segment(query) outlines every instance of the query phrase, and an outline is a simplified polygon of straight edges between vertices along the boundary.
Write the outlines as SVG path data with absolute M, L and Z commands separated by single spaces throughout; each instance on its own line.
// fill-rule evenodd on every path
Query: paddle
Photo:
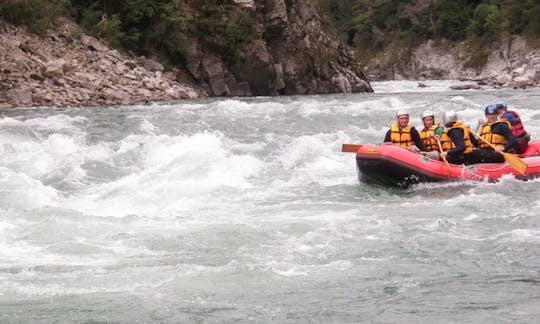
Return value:
M 342 152 L 353 153 L 357 153 L 360 147 L 361 149 L 362 145 L 358 144 L 342 144 Z M 410 152 L 426 155 L 429 152 L 411 150 L 407 148 Z
M 498 153 L 502 154 L 506 162 L 510 164 L 510 166 L 520 173 L 521 175 L 525 175 L 528 166 L 527 163 L 522 160 L 517 156 L 510 153 L 502 152 Z M 476 133 L 471 131 L 472 134 L 483 142 L 489 146 L 494 150 L 496 150 L 496 147 L 492 144 L 478 135 Z
M 445 163 L 448 173 L 449 177 L 451 173 L 449 163 L 446 157 L 442 156 L 443 150 L 440 140 L 441 139 L 436 138 L 436 140 L 438 144 L 439 149 L 442 158 Z
M 355 144 L 342 144 L 342 152 L 355 153 L 357 153 L 358 149 L 363 145 Z

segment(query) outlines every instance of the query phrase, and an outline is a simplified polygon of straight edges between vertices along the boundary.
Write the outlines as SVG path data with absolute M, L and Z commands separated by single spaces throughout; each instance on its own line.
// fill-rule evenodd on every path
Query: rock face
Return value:
M 466 64 L 470 59 L 470 50 L 465 43 L 435 42 L 429 41 L 416 48 L 410 54 L 400 53 L 401 61 L 396 62 L 388 52 L 372 60 L 366 67 L 367 73 L 371 78 L 379 80 L 387 80 L 414 79 L 418 80 L 433 79 L 457 79 L 477 82 L 466 89 L 479 88 L 483 85 L 498 88 L 519 88 L 540 87 L 540 49 L 534 49 L 528 46 L 525 40 L 521 36 L 504 37 L 498 42 L 494 42 L 489 51 L 486 64 L 476 68 L 471 67 Z
M 193 39 L 185 66 L 166 71 L 163 65 L 155 60 L 126 54 L 109 48 L 101 41 L 85 35 L 74 37 L 77 26 L 66 20 L 45 38 L 25 33 L 24 28 L 16 27 L 0 20 L 0 107 L 43 106 L 107 106 L 214 96 L 234 96 L 369 92 L 373 91 L 359 65 L 355 62 L 349 49 L 325 32 L 319 16 L 309 0 L 260 0 L 234 0 L 232 13 L 238 10 L 248 11 L 253 22 L 255 32 L 252 39 L 244 45 L 245 59 L 230 65 L 218 55 L 202 47 L 197 39 Z M 224 14 L 224 20 L 229 18 Z
M 182 84 L 176 81 L 176 73 L 163 73 L 163 66 L 157 62 L 144 58 L 131 57 L 109 48 L 94 38 L 84 35 L 78 39 L 71 38 L 74 25 L 67 21 L 61 24 L 61 28 L 51 31 L 46 39 L 25 33 L 23 29 L 15 27 L 0 20 L 0 92 L 0 107 L 57 106 L 91 106 L 133 104 L 154 101 L 173 100 L 205 96 L 204 90 L 198 89 L 194 85 Z
M 249 10 L 254 22 L 255 36 L 244 48 L 246 55 L 245 60 L 229 66 L 216 55 L 205 52 L 196 41 L 192 44 L 187 69 L 193 78 L 206 88 L 211 95 L 220 96 L 238 96 L 261 95 L 296 94 L 371 92 L 372 88 L 364 75 L 361 67 L 353 59 L 353 55 L 342 42 L 338 42 L 325 32 L 318 14 L 309 0 L 288 1 L 284 0 L 266 0 L 255 3 L 251 0 L 235 0 L 237 9 Z

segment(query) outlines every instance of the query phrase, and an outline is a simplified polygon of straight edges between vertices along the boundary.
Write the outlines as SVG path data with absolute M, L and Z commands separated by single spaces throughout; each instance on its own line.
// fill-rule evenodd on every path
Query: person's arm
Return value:
M 414 127 L 411 127 L 410 133 L 411 135 L 411 137 L 414 143 L 420 150 L 420 151 L 424 151 L 426 150 L 418 132 Z
M 385 136 L 384 141 L 385 143 L 390 142 L 391 142 L 391 130 L 388 130 Z
M 463 137 L 463 130 L 458 128 L 456 128 L 448 131 L 448 135 L 456 147 L 453 149 L 447 151 L 449 155 L 457 158 L 458 157 L 462 155 L 466 149 L 466 146 Z
M 469 128 L 469 137 L 471 142 L 474 147 L 478 148 L 479 146 L 479 141 L 476 137 L 475 134 L 474 136 L 472 132 Z
M 519 151 L 519 144 L 517 140 L 506 123 L 498 123 L 494 125 L 493 129 L 493 133 L 498 134 L 505 137 L 508 141 L 504 148 L 504 151 L 507 152 L 512 149 Z

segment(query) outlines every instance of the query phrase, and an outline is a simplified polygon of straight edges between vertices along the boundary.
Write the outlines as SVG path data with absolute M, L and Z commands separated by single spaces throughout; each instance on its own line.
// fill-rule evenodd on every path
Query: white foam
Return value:
M 449 80 L 426 80 L 418 81 L 401 80 L 397 81 L 375 81 L 370 83 L 375 93 L 389 93 L 412 92 L 431 92 L 452 91 L 451 88 L 453 86 L 469 84 L 474 83 L 469 81 Z M 423 84 L 427 87 L 420 87 L 419 84 Z
M 96 215 L 103 215 L 124 216 L 131 213 L 138 214 L 142 212 L 154 214 L 159 214 L 162 208 L 169 208 L 176 205 L 180 202 L 186 203 L 186 198 L 193 202 L 199 201 L 200 195 L 208 195 L 222 187 L 241 189 L 250 187 L 249 178 L 256 174 L 261 168 L 261 161 L 251 155 L 241 155 L 233 154 L 223 145 L 223 136 L 217 133 L 199 133 L 192 136 L 170 136 L 166 135 L 152 136 L 130 136 L 120 145 L 119 152 L 123 153 L 127 151 L 137 149 L 137 153 L 141 155 L 141 164 L 139 170 L 117 180 L 89 188 L 83 193 L 70 198 L 67 202 L 68 207 Z M 153 206 L 163 206 L 157 210 Z

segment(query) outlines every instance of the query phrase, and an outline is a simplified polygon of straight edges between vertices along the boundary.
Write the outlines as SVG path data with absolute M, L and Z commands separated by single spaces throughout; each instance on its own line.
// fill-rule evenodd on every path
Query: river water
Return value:
M 419 114 L 425 109 L 435 110 L 438 120 L 444 110 L 451 109 L 474 128 L 486 104 L 502 99 L 519 112 L 533 138 L 540 139 L 540 90 L 449 91 L 450 82 L 431 81 L 426 88 L 418 88 L 415 82 L 374 82 L 375 94 L 212 99 L 116 108 L 17 109 L 0 111 L 0 322 L 5 323 L 192 323 L 305 323 L 504 322 L 533 323 L 540 317 L 540 179 L 525 182 L 505 177 L 500 183 L 459 183 L 419 184 L 404 190 L 357 183 L 354 154 L 340 153 L 341 143 L 380 143 L 398 108 L 410 109 L 414 125 L 420 126 Z

